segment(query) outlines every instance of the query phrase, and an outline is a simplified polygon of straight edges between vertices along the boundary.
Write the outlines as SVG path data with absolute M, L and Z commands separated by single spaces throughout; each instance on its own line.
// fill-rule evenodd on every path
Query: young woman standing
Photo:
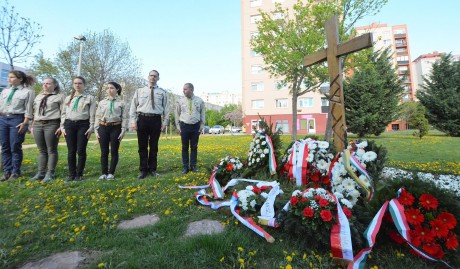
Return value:
M 65 98 L 65 104 L 61 118 L 61 131 L 66 140 L 68 151 L 68 177 L 66 182 L 83 180 L 83 175 L 87 157 L 86 150 L 88 141 L 91 135 L 94 131 L 94 122 L 95 118 L 96 104 L 94 96 L 86 93 L 85 90 L 86 81 L 83 77 L 78 76 L 73 79 L 73 90 L 71 94 Z M 77 160 L 77 154 L 78 156 L 78 163 Z
M 34 99 L 34 119 L 32 127 L 32 132 L 38 148 L 39 153 L 38 160 L 38 173 L 30 180 L 42 180 L 42 182 L 47 182 L 53 180 L 56 166 L 58 161 L 58 148 L 59 138 L 61 134 L 60 126 L 61 116 L 64 105 L 64 95 L 60 91 L 60 87 L 58 81 L 54 78 L 46 78 L 43 83 L 43 91 Z
M 10 87 L 2 91 L 0 95 L 0 139 L 2 154 L 3 175 L 0 179 L 0 181 L 10 180 L 14 180 L 20 177 L 21 173 L 21 168 L 23 157 L 22 144 L 25 138 L 25 134 L 28 129 L 29 122 L 33 117 L 33 102 L 35 97 L 35 93 L 31 88 L 35 82 L 34 78 L 25 74 L 24 72 L 17 70 L 9 71 L 8 80 Z
M 128 126 L 128 118 L 127 109 L 123 101 L 119 97 L 122 90 L 121 86 L 115 82 L 109 82 L 106 89 L 107 97 L 99 102 L 96 113 L 95 126 L 95 133 L 97 138 L 98 138 L 101 150 L 101 158 L 100 156 L 102 174 L 98 180 L 113 180 L 119 157 L 118 154 L 120 143 L 123 138 Z M 111 159 L 110 168 L 108 164 L 109 146 L 110 146 Z

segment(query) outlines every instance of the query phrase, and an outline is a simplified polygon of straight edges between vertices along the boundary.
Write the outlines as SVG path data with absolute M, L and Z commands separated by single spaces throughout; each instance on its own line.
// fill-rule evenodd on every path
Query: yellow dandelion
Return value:
M 287 256 L 286 259 L 288 262 L 292 262 L 292 257 L 291 256 Z
M 219 260 L 221 263 L 224 262 L 225 259 L 224 256 Z
M 98 268 L 104 268 L 105 267 L 105 263 L 99 263 L 98 266 Z
M 241 247 L 238 247 L 238 251 L 243 252 L 245 250 Z
M 75 241 L 75 239 L 74 238 L 70 238 L 69 241 L 70 243 L 74 243 Z
M 292 268 L 291 264 L 287 264 L 285 268 L 288 269 L 292 269 Z

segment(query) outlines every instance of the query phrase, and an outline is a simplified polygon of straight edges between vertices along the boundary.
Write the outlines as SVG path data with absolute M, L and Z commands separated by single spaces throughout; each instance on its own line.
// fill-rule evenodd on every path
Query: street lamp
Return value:
M 80 76 L 81 72 L 82 56 L 83 45 L 83 41 L 86 41 L 86 37 L 82 35 L 78 35 L 80 36 L 76 36 L 73 38 L 80 41 L 80 49 L 79 60 L 78 64 L 77 75 Z

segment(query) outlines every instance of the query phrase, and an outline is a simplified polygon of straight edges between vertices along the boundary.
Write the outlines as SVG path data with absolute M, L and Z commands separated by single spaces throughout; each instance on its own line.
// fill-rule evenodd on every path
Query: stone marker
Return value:
M 190 223 L 187 228 L 185 235 L 186 237 L 189 236 L 208 234 L 217 234 L 223 232 L 224 228 L 222 224 L 218 221 L 214 220 L 209 220 L 205 219 L 205 220 L 198 221 Z
M 19 269 L 74 269 L 78 268 L 79 264 L 87 258 L 82 255 L 82 253 L 77 251 L 67 252 L 58 253 L 38 261 L 27 263 Z
M 130 220 L 125 220 L 121 222 L 118 226 L 118 229 L 126 229 L 141 228 L 146 226 L 153 225 L 159 221 L 159 217 L 155 215 L 143 215 L 145 216 L 140 216 L 134 219 Z

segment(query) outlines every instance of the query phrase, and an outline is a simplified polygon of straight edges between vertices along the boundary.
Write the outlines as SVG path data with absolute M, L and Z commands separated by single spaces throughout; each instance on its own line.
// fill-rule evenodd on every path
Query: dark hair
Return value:
M 22 80 L 21 83 L 24 86 L 31 86 L 36 82 L 35 78 L 29 75 L 28 75 L 22 71 L 17 70 L 13 70 L 8 73 L 11 74 L 12 74 L 17 77 L 17 78 Z
M 72 89 L 72 93 L 71 91 L 69 102 L 68 100 L 67 105 L 69 105 L 73 98 L 75 94 L 76 90 L 74 89 Z M 83 80 L 82 81 L 85 86 L 86 84 L 86 80 L 81 76 L 77 76 L 73 78 L 72 82 L 77 79 Z
M 48 77 L 43 80 L 47 80 L 46 79 L 52 80 L 52 81 L 55 86 L 54 92 L 59 93 L 61 90 L 59 82 L 53 77 Z
M 109 82 L 107 83 L 113 85 L 116 89 L 117 90 L 117 94 L 120 95 L 122 91 L 122 89 L 121 85 L 115 82 Z
M 150 71 L 149 74 L 152 72 L 156 72 L 158 75 L 159 76 L 160 76 L 159 72 L 156 70 L 154 69 Z
M 185 83 L 185 86 L 188 86 L 192 91 L 193 92 L 194 91 L 194 87 L 192 83 Z

